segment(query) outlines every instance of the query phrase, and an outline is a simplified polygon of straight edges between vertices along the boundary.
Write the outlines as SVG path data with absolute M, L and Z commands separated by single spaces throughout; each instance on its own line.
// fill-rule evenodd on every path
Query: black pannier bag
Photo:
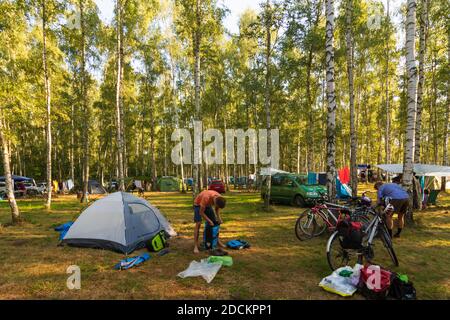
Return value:
M 342 242 L 341 244 L 344 249 L 358 249 L 362 248 L 363 232 L 362 227 L 362 223 L 358 222 L 353 222 L 347 219 L 340 221 L 337 225 L 337 229 L 338 233 L 342 238 Z
M 391 280 L 391 284 L 389 289 L 389 293 L 388 297 L 391 299 L 402 300 L 415 300 L 417 299 L 416 294 L 416 290 L 414 287 L 412 282 L 408 281 L 406 282 L 401 280 L 399 276 L 395 273 L 393 273 Z

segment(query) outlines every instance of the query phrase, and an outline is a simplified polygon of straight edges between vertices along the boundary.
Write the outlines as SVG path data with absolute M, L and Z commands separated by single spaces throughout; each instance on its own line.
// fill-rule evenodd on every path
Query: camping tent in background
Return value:
M 96 201 L 83 211 L 67 232 L 61 242 L 64 244 L 81 247 L 98 248 L 107 249 L 128 254 L 137 249 L 144 247 L 146 241 L 150 239 L 162 230 L 165 230 L 168 235 L 175 237 L 176 233 L 172 228 L 168 222 L 156 207 L 152 206 L 145 200 L 124 192 L 116 192 Z
M 88 180 L 88 190 L 89 194 L 103 194 L 107 193 L 105 189 L 100 183 L 95 180 Z
M 288 172 L 281 170 L 270 167 L 265 167 L 260 169 L 260 175 L 268 176 L 270 175 L 274 175 L 278 173 L 288 173 Z
M 173 192 L 180 191 L 181 189 L 181 182 L 178 178 L 170 176 L 162 176 L 164 177 L 160 177 L 157 181 L 157 190 L 163 192 Z
M 33 182 L 31 183 L 35 184 L 34 179 L 32 178 L 21 176 L 16 175 L 12 175 L 12 181 L 13 179 L 14 183 L 21 182 Z M 5 181 L 5 176 L 0 176 L 0 181 Z
M 418 176 L 424 176 L 445 177 L 450 177 L 450 166 L 431 165 L 427 164 L 414 164 L 413 172 Z M 387 172 L 395 174 L 403 174 L 403 164 L 378 164 L 377 167 Z
M 438 178 L 446 177 L 450 177 L 450 166 L 446 166 L 425 164 L 414 164 L 413 171 L 417 179 L 413 180 L 416 186 L 415 191 L 416 195 L 414 196 L 415 204 L 415 208 L 421 208 L 421 202 L 423 202 L 425 198 L 424 190 L 429 189 L 429 195 L 427 200 L 427 204 L 436 204 L 436 200 L 440 190 L 441 184 Z M 377 167 L 391 174 L 403 174 L 403 164 L 378 164 Z

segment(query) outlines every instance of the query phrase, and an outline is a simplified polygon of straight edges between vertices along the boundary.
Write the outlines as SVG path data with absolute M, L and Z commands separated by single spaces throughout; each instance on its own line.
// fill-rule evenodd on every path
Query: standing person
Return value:
M 226 204 L 226 199 L 217 192 L 213 190 L 204 190 L 198 194 L 194 201 L 194 220 L 195 224 L 194 235 L 194 253 L 199 253 L 199 232 L 201 224 L 203 219 L 208 222 L 212 226 L 219 225 L 223 222 L 220 214 L 220 210 L 224 208 Z M 222 243 L 218 239 L 218 243 L 220 247 L 224 247 Z
M 380 181 L 375 183 L 374 187 L 377 191 L 378 204 L 382 204 L 382 199 L 388 197 L 391 199 L 391 203 L 394 207 L 394 211 L 390 214 L 386 215 L 386 222 L 390 236 L 392 237 L 393 221 L 393 214 L 396 213 L 398 214 L 398 228 L 397 232 L 393 237 L 400 237 L 401 232 L 404 226 L 404 218 L 406 213 L 409 208 L 409 196 L 407 192 L 398 184 L 394 183 L 384 183 Z

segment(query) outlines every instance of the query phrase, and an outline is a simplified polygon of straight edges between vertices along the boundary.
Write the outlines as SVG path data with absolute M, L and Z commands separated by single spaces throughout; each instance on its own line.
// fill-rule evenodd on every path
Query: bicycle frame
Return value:
M 315 215 L 319 215 L 323 220 L 326 224 L 329 230 L 331 231 L 335 229 L 337 225 L 338 222 L 342 220 L 342 216 L 343 214 L 341 210 L 348 210 L 348 208 L 344 206 L 332 203 L 328 203 L 326 202 L 322 204 L 315 205 L 311 210 Z M 333 214 L 332 210 L 338 210 L 339 213 L 337 217 Z

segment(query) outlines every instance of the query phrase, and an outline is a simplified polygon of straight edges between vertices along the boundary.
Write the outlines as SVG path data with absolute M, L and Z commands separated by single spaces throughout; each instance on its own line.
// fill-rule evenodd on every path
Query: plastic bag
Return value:
M 192 277 L 201 276 L 205 279 L 208 284 L 213 280 L 217 273 L 220 269 L 222 265 L 222 262 L 208 263 L 205 258 L 200 262 L 192 261 L 187 269 L 179 273 L 178 276 L 182 278 L 188 277 Z
M 233 260 L 231 256 L 210 256 L 206 259 L 202 259 L 201 261 L 203 262 L 205 260 L 209 263 L 213 263 L 222 262 L 222 265 L 225 266 L 232 266 L 233 264 Z
M 358 281 L 359 283 L 360 271 L 363 265 L 357 264 L 353 268 L 348 266 L 340 268 L 336 270 L 330 275 L 322 279 L 318 285 L 327 291 L 332 292 L 344 297 L 351 296 L 356 292 Z

